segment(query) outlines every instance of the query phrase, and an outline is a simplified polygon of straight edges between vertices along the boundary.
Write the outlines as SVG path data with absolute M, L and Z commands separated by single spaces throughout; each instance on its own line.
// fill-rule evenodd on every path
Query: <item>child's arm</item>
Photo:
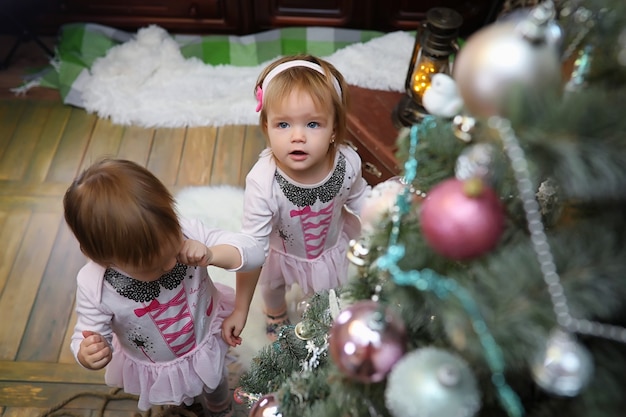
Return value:
M 184 264 L 194 266 L 205 266 L 212 265 L 230 271 L 249 270 L 260 267 L 264 263 L 265 255 L 262 247 L 256 239 L 246 234 L 211 228 L 206 228 L 198 219 L 181 219 L 185 235 L 190 238 L 185 240 L 178 256 L 178 261 Z
M 214 243 L 218 240 L 215 236 L 232 243 L 225 243 L 208 246 L 201 242 L 193 239 L 186 239 L 178 255 L 178 261 L 188 265 L 205 267 L 211 265 L 236 272 L 236 292 L 235 307 L 230 316 L 225 319 L 222 325 L 222 338 L 232 347 L 242 344 L 240 335 L 246 323 L 249 309 L 260 273 L 260 268 L 264 260 L 264 253 L 262 247 L 253 237 L 239 233 L 228 232 L 212 229 L 212 240 L 206 240 L 208 244 Z
M 222 336 L 226 343 L 234 347 L 242 343 L 240 335 L 246 323 L 250 307 L 260 273 L 261 268 L 248 271 L 241 271 L 236 273 L 236 291 L 235 308 L 231 315 L 225 319 L 222 325 Z
M 241 231 L 248 236 L 252 237 L 261 251 L 264 261 L 269 249 L 269 236 L 272 230 L 273 211 L 271 207 L 271 190 L 272 178 L 270 174 L 275 170 L 270 167 L 268 171 L 264 172 L 267 167 L 263 164 L 258 163 L 246 177 L 246 188 L 244 196 L 244 211 Z M 232 314 L 222 324 L 222 338 L 231 346 L 242 344 L 240 335 L 246 323 L 249 309 L 260 274 L 261 270 L 260 266 L 245 272 L 238 271 L 236 275 L 236 293 L 235 308 Z
M 106 310 L 100 303 L 100 291 L 103 281 L 104 267 L 89 261 L 78 273 L 77 280 L 76 300 L 75 304 L 77 319 L 73 333 L 70 347 L 78 363 L 86 369 L 97 370 L 106 366 L 112 358 L 113 349 L 111 344 L 112 340 L 112 330 L 110 325 L 112 318 L 112 313 Z
M 244 262 L 241 254 L 237 247 L 227 244 L 221 244 L 209 248 L 212 254 L 210 264 L 227 270 L 232 270 L 240 268 Z
M 242 257 L 240 252 L 235 246 L 228 244 L 220 244 L 209 247 L 199 241 L 191 239 L 186 239 L 178 255 L 178 260 L 185 265 L 205 267 L 211 265 L 228 270 L 237 269 L 242 265 Z

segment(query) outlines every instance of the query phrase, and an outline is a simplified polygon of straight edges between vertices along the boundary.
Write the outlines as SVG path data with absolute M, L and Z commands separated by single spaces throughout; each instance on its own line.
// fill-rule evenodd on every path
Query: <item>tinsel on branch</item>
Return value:
M 362 238 L 351 243 L 349 252 L 356 269 L 346 287 L 312 296 L 300 324 L 283 328 L 278 341 L 262 350 L 241 380 L 241 391 L 251 395 L 250 406 L 265 394 L 274 394 L 275 414 L 253 414 L 282 416 L 487 417 L 622 417 L 626 408 L 626 249 L 626 118 L 623 111 L 626 94 L 626 3 L 621 0 L 575 0 L 555 3 L 545 2 L 512 20 L 498 21 L 469 37 L 457 56 L 452 76 L 465 103 L 462 113 L 452 118 L 429 116 L 418 125 L 403 130 L 398 137 L 398 159 L 404 163 L 403 175 L 374 188 Z

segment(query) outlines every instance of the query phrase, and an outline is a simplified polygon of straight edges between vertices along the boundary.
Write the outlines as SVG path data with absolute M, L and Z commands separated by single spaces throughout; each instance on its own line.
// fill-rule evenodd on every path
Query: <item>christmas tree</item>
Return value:
M 452 118 L 432 114 L 398 136 L 398 158 L 404 162 L 403 175 L 376 186 L 364 211 L 364 234 L 350 245 L 349 256 L 356 270 L 347 287 L 313 295 L 308 301 L 299 324 L 284 327 L 277 341 L 260 352 L 242 378 L 235 397 L 250 404 L 250 416 L 374 416 L 411 417 L 622 416 L 626 407 L 626 224 L 626 118 L 623 111 L 626 94 L 626 4 L 623 0 L 544 2 L 522 14 L 493 23 L 470 36 L 457 55 L 452 76 L 464 108 Z

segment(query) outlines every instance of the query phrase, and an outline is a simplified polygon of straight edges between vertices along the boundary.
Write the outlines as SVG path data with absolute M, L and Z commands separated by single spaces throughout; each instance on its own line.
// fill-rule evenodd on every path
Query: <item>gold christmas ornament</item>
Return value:
M 305 321 L 300 321 L 302 322 L 297 323 L 294 328 L 294 332 L 296 336 L 297 337 L 302 340 L 309 340 L 313 338 L 314 337 L 313 333 L 310 328 Z
M 361 267 L 366 265 L 367 261 L 367 256 L 369 253 L 369 248 L 367 244 L 363 239 L 357 240 L 354 239 L 349 242 L 349 249 L 347 253 L 347 256 L 350 262 L 357 266 Z

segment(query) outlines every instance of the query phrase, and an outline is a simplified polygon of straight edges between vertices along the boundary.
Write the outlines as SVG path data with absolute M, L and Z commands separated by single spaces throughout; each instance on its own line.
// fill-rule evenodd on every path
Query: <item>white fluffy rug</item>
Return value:
M 225 186 L 205 186 L 189 187 L 178 192 L 175 196 L 179 213 L 185 217 L 201 219 L 206 226 L 219 228 L 232 231 L 239 231 L 243 209 L 243 190 L 237 187 Z M 264 345 L 269 343 L 265 335 L 265 329 L 264 316 L 262 312 L 262 303 L 258 289 L 253 299 L 247 323 L 242 335 L 243 342 L 235 350 L 244 369 L 249 365 L 250 361 Z M 209 267 L 209 273 L 213 280 L 235 288 L 235 274 L 216 267 Z M 293 323 L 297 323 L 296 305 L 302 296 L 298 288 L 294 287 L 288 294 L 289 313 Z
M 95 61 L 89 74 L 85 71 L 78 82 L 82 83 L 83 97 L 86 110 L 112 120 L 116 124 L 150 127 L 216 126 L 229 125 L 252 125 L 258 122 L 253 93 L 253 87 L 260 72 L 269 62 L 253 67 L 240 67 L 228 65 L 210 66 L 195 58 L 186 59 L 182 56 L 178 45 L 165 30 L 157 26 L 150 26 L 140 30 L 134 39 L 110 49 L 107 55 Z M 349 84 L 366 88 L 391 91 L 403 91 L 405 78 L 414 41 L 414 37 L 407 32 L 393 32 L 363 43 L 350 45 L 325 58 L 340 70 Z

